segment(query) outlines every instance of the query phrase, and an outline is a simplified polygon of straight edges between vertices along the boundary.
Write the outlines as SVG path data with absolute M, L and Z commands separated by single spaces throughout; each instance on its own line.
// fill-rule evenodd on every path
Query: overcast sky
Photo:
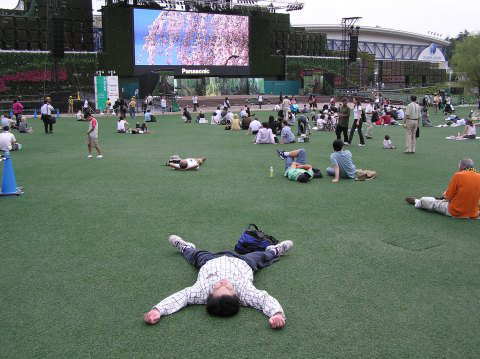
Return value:
M 342 17 L 349 17 L 358 16 L 363 17 L 359 26 L 377 26 L 414 32 L 428 35 L 429 31 L 442 34 L 442 37 L 454 36 L 466 29 L 472 32 L 480 32 L 480 0 L 382 0 L 347 0 L 343 1 L 321 0 L 305 0 L 304 10 L 291 13 L 291 23 L 296 25 L 303 24 L 331 24 L 340 23 Z M 104 1 L 100 0 L 92 0 L 94 9 L 99 9 Z

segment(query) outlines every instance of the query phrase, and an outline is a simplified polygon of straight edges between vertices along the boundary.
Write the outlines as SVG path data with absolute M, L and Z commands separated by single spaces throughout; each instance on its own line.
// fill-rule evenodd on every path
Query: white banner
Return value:
M 446 62 L 445 56 L 436 44 L 432 44 L 424 50 L 422 52 L 418 57 L 418 61 L 422 61 L 431 62 L 437 63 Z
M 119 98 L 119 83 L 118 76 L 108 76 L 107 79 L 107 96 L 110 100 L 112 104 L 113 105 L 115 101 Z

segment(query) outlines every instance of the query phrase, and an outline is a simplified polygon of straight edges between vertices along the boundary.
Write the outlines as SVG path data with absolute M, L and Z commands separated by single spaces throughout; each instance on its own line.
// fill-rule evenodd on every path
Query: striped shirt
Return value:
M 263 312 L 266 316 L 271 317 L 278 313 L 283 313 L 283 309 L 277 300 L 271 296 L 264 290 L 258 290 L 253 284 L 253 272 L 249 265 L 244 261 L 240 259 L 232 257 L 223 256 L 211 260 L 201 267 L 198 274 L 197 281 L 190 287 L 188 287 L 170 296 L 154 306 L 162 316 L 171 314 L 176 312 L 188 305 L 195 304 L 206 304 L 207 298 L 216 283 L 223 279 L 227 279 L 233 286 L 242 306 L 251 307 Z

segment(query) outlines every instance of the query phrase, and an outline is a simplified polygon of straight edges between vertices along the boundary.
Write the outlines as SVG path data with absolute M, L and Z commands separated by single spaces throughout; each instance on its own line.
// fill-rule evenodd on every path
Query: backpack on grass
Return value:
M 278 240 L 276 240 L 273 236 L 266 234 L 261 230 L 254 224 L 250 224 L 246 229 L 241 235 L 234 249 L 238 254 L 246 254 L 251 252 L 260 251 L 264 251 L 268 246 L 278 244 Z

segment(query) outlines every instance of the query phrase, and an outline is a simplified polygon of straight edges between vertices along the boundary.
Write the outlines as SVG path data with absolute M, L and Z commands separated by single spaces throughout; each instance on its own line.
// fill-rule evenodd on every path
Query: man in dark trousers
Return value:
M 341 135 L 343 132 L 344 142 L 345 145 L 349 145 L 348 138 L 348 132 L 350 113 L 350 109 L 348 106 L 347 98 L 342 99 L 342 105 L 340 108 L 339 113 L 339 117 L 338 122 L 336 128 L 336 134 L 337 140 L 341 140 Z
M 269 319 L 269 324 L 272 329 L 282 329 L 286 323 L 286 318 L 282 307 L 278 301 L 263 290 L 258 290 L 253 284 L 254 272 L 272 264 L 293 247 L 293 242 L 288 240 L 267 247 L 265 251 L 253 252 L 242 255 L 229 251 L 214 253 L 197 249 L 193 243 L 187 242 L 180 237 L 172 234 L 168 239 L 171 245 L 178 249 L 187 261 L 199 269 L 197 280 L 193 285 L 171 295 L 156 305 L 148 312 L 144 314 L 144 322 L 151 325 L 157 324 L 161 317 L 175 313 L 187 305 L 196 304 L 205 304 L 208 314 L 217 316 L 229 317 L 238 313 L 240 306 L 251 307 L 263 312 Z

